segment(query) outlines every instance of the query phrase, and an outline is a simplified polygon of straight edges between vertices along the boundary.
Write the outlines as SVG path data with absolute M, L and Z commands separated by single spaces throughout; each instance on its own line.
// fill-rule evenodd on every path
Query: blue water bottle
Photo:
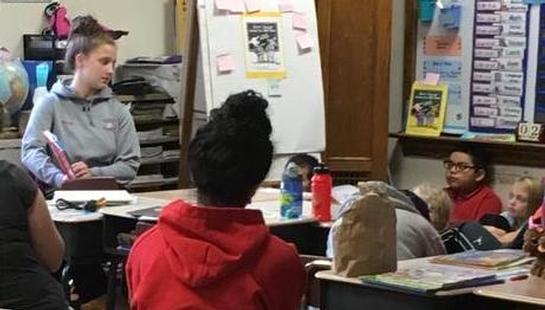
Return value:
M 284 171 L 282 176 L 281 191 L 281 207 L 280 211 L 283 218 L 296 218 L 300 217 L 302 213 L 303 193 L 303 185 L 302 178 L 299 167 L 296 163 L 290 162 Z

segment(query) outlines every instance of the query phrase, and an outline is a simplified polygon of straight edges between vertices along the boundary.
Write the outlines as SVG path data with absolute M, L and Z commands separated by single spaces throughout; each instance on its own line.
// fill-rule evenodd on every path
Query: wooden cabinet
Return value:
M 326 142 L 325 161 L 331 167 L 337 179 L 350 182 L 369 179 L 387 180 L 387 154 L 391 29 L 392 5 L 391 1 L 363 0 L 316 0 L 326 107 Z

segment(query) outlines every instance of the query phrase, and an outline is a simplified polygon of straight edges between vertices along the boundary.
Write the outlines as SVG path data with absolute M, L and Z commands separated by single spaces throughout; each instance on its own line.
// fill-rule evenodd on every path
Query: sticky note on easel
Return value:
M 272 79 L 268 79 L 267 82 L 268 96 L 271 97 L 281 97 L 282 95 L 280 87 L 280 80 Z
M 292 17 L 292 20 L 293 28 L 297 29 L 301 29 L 304 30 L 308 29 L 308 19 L 305 13 L 294 13 Z
M 215 0 L 215 5 L 218 10 L 224 10 L 229 11 L 230 9 L 231 4 L 231 0 Z
M 292 0 L 279 0 L 279 1 L 278 5 L 280 12 L 288 13 L 286 12 L 293 12 L 295 11 L 295 7 L 294 4 Z
M 314 43 L 312 37 L 309 33 L 300 33 L 296 35 L 296 40 L 298 45 L 301 50 L 307 50 L 311 49 L 314 45 Z
M 217 69 L 219 73 L 228 73 L 234 70 L 235 68 L 235 62 L 233 57 L 232 54 L 228 53 L 225 53 L 217 55 L 216 59 Z
M 261 11 L 261 4 L 260 0 L 245 0 L 246 11 L 250 13 L 252 13 Z
M 245 6 L 244 0 L 230 0 L 229 11 L 233 13 L 244 13 L 246 9 Z
M 422 83 L 428 85 L 434 85 L 432 86 L 438 85 L 440 78 L 440 74 L 436 73 L 426 73 L 424 80 L 423 79 Z

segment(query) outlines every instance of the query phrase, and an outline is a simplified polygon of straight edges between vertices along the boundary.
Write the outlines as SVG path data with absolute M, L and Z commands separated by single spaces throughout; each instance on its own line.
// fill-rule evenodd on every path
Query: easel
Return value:
M 182 111 L 183 115 L 182 120 L 182 126 L 180 126 L 180 151 L 179 174 L 179 188 L 187 188 L 191 187 L 190 172 L 188 164 L 188 155 L 189 145 L 191 138 L 193 122 L 193 113 L 196 85 L 199 36 L 197 4 L 197 0 L 187 0 L 187 12 L 184 43 L 182 51 L 183 58 L 182 63 L 181 87 L 183 96 L 179 96 L 183 99 Z

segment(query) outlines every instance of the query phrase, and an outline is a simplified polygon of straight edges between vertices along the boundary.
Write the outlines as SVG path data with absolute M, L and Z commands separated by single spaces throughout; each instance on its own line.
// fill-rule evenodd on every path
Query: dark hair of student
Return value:
M 222 107 L 212 110 L 209 121 L 198 130 L 189 147 L 188 160 L 193 179 L 198 190 L 199 202 L 206 205 L 219 206 L 244 206 L 249 203 L 254 192 L 267 175 L 272 161 L 273 147 L 270 137 L 272 129 L 266 110 L 269 103 L 251 89 L 228 97 Z
M 319 164 L 318 160 L 314 157 L 310 155 L 304 153 L 300 154 L 297 154 L 291 157 L 286 163 L 285 168 L 291 161 L 300 167 L 308 167 L 308 174 L 307 176 L 309 180 L 311 179 L 314 173 L 313 171 L 314 167 L 318 166 Z
M 71 30 L 68 39 L 68 43 L 65 56 L 65 66 L 67 70 L 72 71 L 75 69 L 75 57 L 79 54 L 87 54 L 100 46 L 107 44 L 115 46 L 116 44 L 114 39 L 110 33 L 105 31 L 95 18 L 89 15 L 82 16 L 78 16 L 73 19 L 71 23 Z
M 478 169 L 484 170 L 485 175 L 485 179 L 484 177 L 483 183 L 487 183 L 491 182 L 492 178 L 493 171 L 489 164 L 489 158 L 487 154 L 482 150 L 478 148 L 470 146 L 460 146 L 452 152 L 459 152 L 468 154 L 470 157 L 474 166 Z

